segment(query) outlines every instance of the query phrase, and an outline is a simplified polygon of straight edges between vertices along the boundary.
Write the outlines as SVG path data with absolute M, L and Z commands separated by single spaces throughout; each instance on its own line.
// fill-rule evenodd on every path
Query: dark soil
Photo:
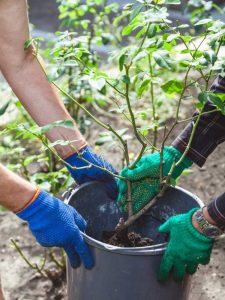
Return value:
M 121 247 L 143 247 L 150 246 L 153 244 L 153 240 L 147 237 L 143 237 L 139 234 L 134 232 L 129 232 L 129 233 L 125 230 L 117 234 L 115 231 L 109 232 L 103 232 L 103 242 L 104 242 L 111 245 Z

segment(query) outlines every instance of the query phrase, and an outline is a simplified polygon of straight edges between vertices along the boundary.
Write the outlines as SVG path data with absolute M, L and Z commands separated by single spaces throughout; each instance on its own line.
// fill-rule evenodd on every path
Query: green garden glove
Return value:
M 133 209 L 134 213 L 138 212 L 142 208 L 159 192 L 160 186 L 160 152 L 155 152 L 155 153 L 142 157 L 140 161 L 137 164 L 135 168 L 130 170 L 126 167 L 123 169 L 120 175 L 126 178 L 132 182 L 132 191 Z M 182 153 L 175 148 L 171 147 L 164 147 L 163 156 L 164 163 L 163 168 L 163 176 L 167 176 L 169 172 L 174 161 L 178 161 L 181 157 Z M 118 181 L 119 192 L 117 200 L 118 204 L 126 211 L 127 205 L 127 181 L 120 179 Z M 186 157 L 175 169 L 172 175 L 172 179 L 176 179 L 182 174 L 183 170 L 191 166 L 192 162 Z M 147 186 L 147 182 L 149 182 L 149 186 Z
M 149 178 L 144 178 L 144 179 L 132 182 L 132 204 L 133 212 L 136 213 L 144 206 L 144 203 L 148 203 L 158 192 L 160 188 L 160 185 L 159 180 L 153 180 Z M 118 202 L 119 204 L 122 208 L 125 213 L 127 210 L 127 191 L 126 189 L 125 193 L 120 193 L 118 198 Z M 120 188 L 120 183 L 119 186 Z
M 185 214 L 183 214 L 169 218 L 166 222 L 159 227 L 159 231 L 163 233 L 170 233 L 170 239 L 165 253 L 163 257 L 158 275 L 158 280 L 163 281 L 167 279 L 169 274 L 172 269 L 173 271 L 173 276 L 175 280 L 182 280 L 186 273 L 191 275 L 195 273 L 199 264 L 205 265 L 209 263 L 212 249 L 214 243 L 214 239 L 208 237 L 202 234 L 195 229 L 192 224 L 192 216 L 199 208 L 195 208 Z

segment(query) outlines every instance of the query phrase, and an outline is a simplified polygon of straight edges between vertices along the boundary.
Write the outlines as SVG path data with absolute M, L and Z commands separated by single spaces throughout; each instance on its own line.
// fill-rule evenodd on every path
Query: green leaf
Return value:
M 138 131 L 144 136 L 147 136 L 150 130 L 153 130 L 158 127 L 158 124 L 157 123 L 153 123 L 150 125 L 143 126 L 139 128 L 138 127 Z
M 26 50 L 34 43 L 38 44 L 37 43 L 44 40 L 43 38 L 39 37 L 35 38 L 32 38 L 25 41 L 24 48 Z
M 175 28 L 181 29 L 188 28 L 191 26 L 188 24 L 182 24 L 178 26 Z
M 43 134 L 52 129 L 56 127 L 73 128 L 74 128 L 74 123 L 70 120 L 59 120 L 61 121 L 56 121 L 46 125 L 42 127 L 39 127 L 33 130 L 34 133 L 38 133 L 38 132 Z
M 131 25 L 129 24 L 125 27 L 124 28 L 122 31 L 122 35 L 124 36 L 128 35 L 133 31 L 134 27 L 134 25 Z
M 11 101 L 9 101 L 5 103 L 0 109 L 0 116 L 4 115 L 4 114 L 9 106 L 9 105 Z
M 105 79 L 104 78 L 100 78 L 94 79 L 96 78 L 91 78 L 90 77 L 89 82 L 92 88 L 96 89 L 96 90 L 100 91 L 102 90 L 106 83 Z
M 181 1 L 179 0 L 165 0 L 165 4 L 173 5 L 177 5 L 181 4 Z
M 122 54 L 124 55 L 120 56 L 119 61 L 119 67 L 120 71 L 122 71 L 124 66 L 125 61 L 127 56 L 126 54 Z
M 28 39 L 26 42 L 25 40 L 24 49 L 28 49 L 32 44 L 33 43 L 33 39 Z
M 130 82 L 130 77 L 126 75 L 123 75 L 122 78 L 122 80 L 125 84 L 130 85 L 131 81 Z
M 137 93 L 139 97 L 141 97 L 144 91 L 147 90 L 151 81 L 150 79 L 145 79 L 142 83 L 140 87 L 138 88 Z
M 198 99 L 202 105 L 203 104 L 204 104 L 208 102 L 209 98 L 209 97 L 207 92 L 203 92 L 198 95 Z
M 26 167 L 30 164 L 35 161 L 37 161 L 37 155 L 32 155 L 28 157 L 23 161 L 23 165 Z
M 165 68 L 169 70 L 172 70 L 173 68 L 172 62 L 167 51 L 163 50 L 160 50 L 153 52 L 153 56 L 156 62 L 160 67 Z
M 176 184 L 176 179 L 175 179 L 171 177 L 169 181 L 170 181 L 170 186 L 171 184 L 174 188 L 175 187 L 177 183 Z
M 165 93 L 170 94 L 178 93 L 178 94 L 183 90 L 184 86 L 184 85 L 181 81 L 175 80 L 171 80 L 169 81 L 163 85 L 161 87 Z
M 204 54 L 204 56 L 207 61 L 208 62 L 212 64 L 213 65 L 214 65 L 217 59 L 217 57 L 215 53 L 216 52 L 210 51 L 205 51 Z
M 155 24 L 151 24 L 149 28 L 148 35 L 149 38 L 151 38 L 155 36 L 157 32 L 157 25 Z
M 137 17 L 143 8 L 145 6 L 140 4 L 133 7 L 135 7 L 134 11 L 133 9 L 130 16 L 130 22 L 132 22 L 136 17 L 136 15 Z
M 224 104 L 225 99 L 225 95 L 221 94 L 211 93 L 209 92 L 208 94 L 211 101 L 216 105 L 218 109 L 220 109 L 223 114 L 225 114 L 225 102 Z
M 167 39 L 167 42 L 170 42 L 179 38 L 180 36 L 180 34 L 170 34 Z
M 194 26 L 198 26 L 208 24 L 212 22 L 213 20 L 209 18 L 205 19 L 203 19 L 194 24 Z
M 185 169 L 182 173 L 182 177 L 184 175 L 188 175 L 193 173 L 193 170 L 189 169 Z
M 100 137 L 96 140 L 95 145 L 100 146 L 108 142 L 111 142 L 112 141 L 112 137 L 109 135 L 104 135 L 106 136 L 102 136 Z

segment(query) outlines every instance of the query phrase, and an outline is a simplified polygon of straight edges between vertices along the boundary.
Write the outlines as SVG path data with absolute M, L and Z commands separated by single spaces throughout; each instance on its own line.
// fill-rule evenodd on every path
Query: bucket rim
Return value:
M 142 256 L 151 255 L 161 255 L 165 252 L 168 242 L 144 247 L 120 247 L 111 245 L 100 241 L 93 238 L 89 236 L 84 232 L 82 234 L 84 238 L 88 245 L 99 249 L 105 251 L 123 255 L 132 255 L 136 256 L 138 255 Z M 193 198 L 199 206 L 200 208 L 204 207 L 204 203 L 203 202 L 199 197 L 183 188 L 178 186 L 176 186 L 172 188 L 174 188 L 183 192 Z M 75 188 L 76 189 L 71 189 L 71 192 L 67 198 L 68 193 L 66 196 L 65 203 L 69 204 L 71 197 L 73 196 L 77 189 Z

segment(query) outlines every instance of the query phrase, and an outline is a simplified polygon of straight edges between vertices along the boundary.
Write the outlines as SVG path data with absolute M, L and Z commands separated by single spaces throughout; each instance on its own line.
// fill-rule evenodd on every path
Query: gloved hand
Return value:
M 149 155 L 143 156 L 134 169 L 129 169 L 126 167 L 123 169 L 120 175 L 126 178 L 135 184 L 132 184 L 133 204 L 133 209 L 135 213 L 145 206 L 159 191 L 160 187 L 160 155 L 159 151 Z M 172 147 L 164 147 L 163 156 L 164 165 L 163 166 L 163 176 L 167 176 L 169 172 L 174 161 L 178 161 L 182 155 L 178 150 Z M 118 204 L 123 206 L 123 208 L 126 208 L 127 190 L 127 181 L 120 179 L 118 180 L 119 194 L 117 200 Z M 190 167 L 193 163 L 186 157 L 174 170 L 172 176 L 173 179 L 176 179 L 180 176 L 184 169 Z M 138 193 L 136 192 L 138 184 L 141 190 L 142 186 L 146 187 L 146 181 L 144 180 L 143 183 L 141 181 L 146 178 L 153 180 L 149 182 L 150 187 L 144 188 L 144 192 Z
M 93 166 L 82 169 L 73 169 L 68 166 L 67 167 L 75 181 L 80 185 L 87 182 L 94 181 L 98 181 L 103 183 L 109 196 L 113 199 L 116 199 L 118 194 L 118 189 L 115 177 L 105 171 Z M 88 166 L 88 163 L 82 160 L 79 156 L 80 155 L 87 161 L 103 168 L 107 169 L 113 173 L 118 175 L 118 172 L 106 161 L 95 153 L 93 151 L 90 146 L 85 146 L 85 147 L 63 160 L 73 167 L 80 168 Z
M 208 237 L 199 232 L 193 227 L 192 222 L 192 216 L 199 208 L 194 208 L 187 213 L 175 216 L 172 217 L 159 227 L 159 231 L 165 233 L 170 233 L 170 239 L 165 253 L 163 257 L 158 275 L 158 279 L 161 281 L 165 281 L 167 279 L 170 272 L 173 268 L 173 276 L 175 280 L 182 280 L 186 273 L 191 275 L 195 273 L 199 264 L 205 265 L 209 263 L 212 249 L 214 241 L 214 239 Z
M 160 185 L 159 180 L 153 180 L 149 178 L 144 178 L 144 179 L 132 182 L 132 204 L 133 212 L 136 213 L 144 207 L 143 203 L 148 203 L 158 192 L 160 188 Z M 125 193 L 123 193 L 119 192 L 118 198 L 117 202 L 124 212 L 127 212 L 127 205 L 128 207 L 127 198 L 127 189 Z M 119 186 L 120 188 L 121 184 L 119 181 Z
M 32 203 L 28 206 L 16 215 L 27 222 L 32 233 L 40 244 L 45 247 L 52 247 L 54 246 L 63 248 L 67 254 L 72 267 L 79 267 L 81 259 L 87 269 L 94 267 L 93 266 L 93 260 L 90 251 L 83 238 L 81 231 L 84 231 L 86 226 L 86 222 L 74 208 L 64 203 L 58 199 L 49 195 L 46 191 L 40 191 L 34 198 Z

